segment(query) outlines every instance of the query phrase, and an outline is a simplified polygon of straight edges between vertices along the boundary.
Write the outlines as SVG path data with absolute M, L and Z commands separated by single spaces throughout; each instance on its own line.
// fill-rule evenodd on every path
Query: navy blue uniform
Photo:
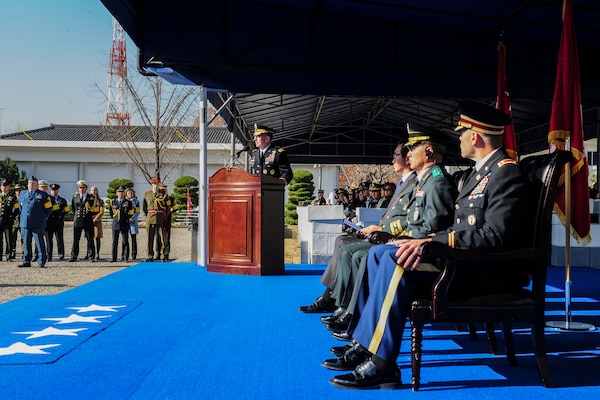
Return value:
M 39 190 L 33 191 L 23 190 L 19 197 L 19 205 L 21 210 L 20 219 L 20 225 L 21 233 L 24 243 L 23 266 L 30 266 L 32 258 L 32 246 L 31 239 L 35 240 L 36 247 L 39 252 L 38 262 L 40 266 L 45 266 L 47 259 L 46 245 L 44 237 L 47 219 L 52 211 L 52 204 L 47 193 Z

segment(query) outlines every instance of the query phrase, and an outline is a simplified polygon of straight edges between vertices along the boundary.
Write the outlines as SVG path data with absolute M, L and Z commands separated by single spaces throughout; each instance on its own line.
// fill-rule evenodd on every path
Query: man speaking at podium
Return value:
M 258 175 L 269 175 L 284 181 L 286 185 L 292 180 L 293 174 L 286 151 L 280 147 L 271 145 L 273 134 L 275 133 L 274 129 L 254 124 L 254 140 L 256 148 L 252 153 L 250 157 L 250 163 L 249 172 Z

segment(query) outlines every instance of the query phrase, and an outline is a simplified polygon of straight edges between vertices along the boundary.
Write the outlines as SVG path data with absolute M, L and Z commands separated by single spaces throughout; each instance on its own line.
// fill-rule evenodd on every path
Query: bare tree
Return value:
M 391 165 L 356 165 L 353 164 L 349 165 L 342 165 L 340 171 L 339 178 L 338 178 L 340 187 L 348 186 L 353 187 L 358 187 L 361 182 L 383 183 L 388 182 L 396 182 L 399 178 Z
M 148 76 L 141 76 L 135 83 L 130 79 L 124 79 L 124 87 L 129 97 L 133 99 L 133 115 L 143 122 L 138 126 L 119 126 L 105 125 L 103 129 L 108 137 L 119 144 L 127 157 L 143 175 L 149 183 L 153 176 L 167 178 L 176 166 L 186 149 L 186 145 L 196 139 L 189 137 L 190 129 L 193 125 L 198 113 L 198 100 L 199 92 L 196 86 L 174 85 L 167 83 L 160 77 Z M 116 112 L 109 103 L 110 112 Z M 97 84 L 96 85 L 100 92 L 104 94 Z

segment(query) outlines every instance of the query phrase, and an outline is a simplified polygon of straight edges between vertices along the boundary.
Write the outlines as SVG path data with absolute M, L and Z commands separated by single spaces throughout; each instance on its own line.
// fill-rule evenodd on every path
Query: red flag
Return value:
M 570 224 L 570 233 L 582 246 L 591 242 L 590 229 L 589 198 L 588 177 L 588 166 L 584 151 L 583 128 L 581 101 L 580 74 L 576 39 L 572 16 L 572 0 L 564 0 L 563 7 L 563 26 L 560 45 L 557 73 L 548 140 L 551 152 L 557 149 L 565 149 L 565 141 L 570 138 L 570 149 L 573 155 L 570 167 L 571 171 L 570 200 L 571 219 Z M 566 227 L 565 202 L 564 172 L 563 172 L 554 209 L 561 221 Z
M 192 203 L 190 193 L 189 187 L 187 190 L 187 207 L 188 215 L 191 216 L 192 216 Z
M 498 46 L 498 91 L 496 108 L 504 112 L 512 118 L 512 112 L 509 93 L 508 91 L 506 75 L 506 49 L 502 41 Z M 512 122 L 507 126 L 505 128 L 503 138 L 503 144 L 509 156 L 516 161 L 518 157 L 514 125 Z

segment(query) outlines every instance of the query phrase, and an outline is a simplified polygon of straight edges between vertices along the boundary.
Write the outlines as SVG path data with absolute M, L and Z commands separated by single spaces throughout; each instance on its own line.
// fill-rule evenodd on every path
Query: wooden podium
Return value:
M 207 271 L 222 273 L 253 275 L 278 275 L 284 273 L 284 182 L 279 179 L 263 175 L 252 175 L 239 168 L 222 168 L 209 178 L 208 189 L 208 250 Z

